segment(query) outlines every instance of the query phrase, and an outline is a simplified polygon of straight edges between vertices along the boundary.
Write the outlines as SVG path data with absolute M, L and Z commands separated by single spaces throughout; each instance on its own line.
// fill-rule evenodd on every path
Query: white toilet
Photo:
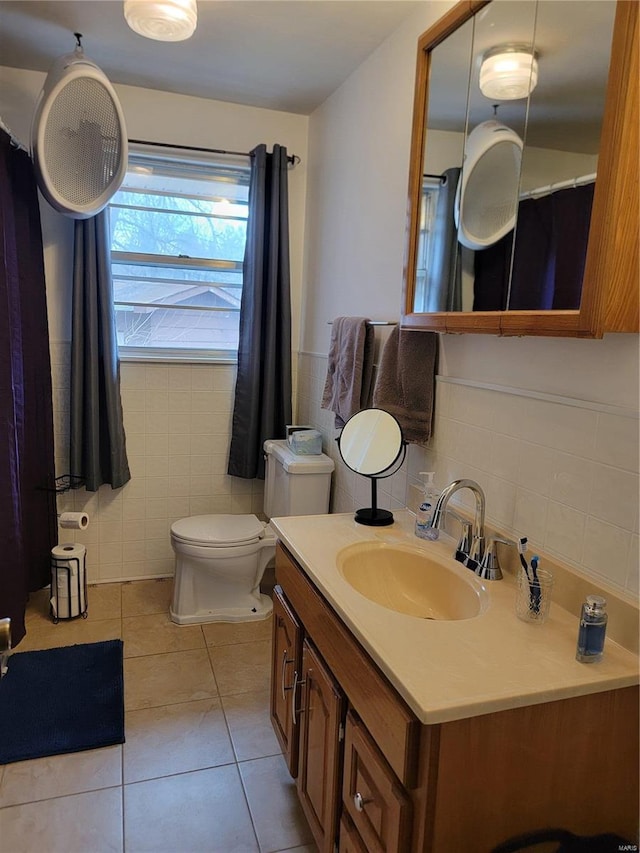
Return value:
M 259 586 L 266 566 L 274 556 L 276 537 L 270 526 L 262 522 L 254 515 L 221 515 L 193 516 L 176 521 L 171 527 L 171 543 L 176 556 L 174 585 L 170 616 L 176 624 L 247 621 L 264 619 L 272 612 L 272 602 L 269 597 L 260 593 Z M 304 456 L 294 454 L 285 440 L 269 440 L 264 443 L 266 458 L 264 511 L 267 517 L 320 514 L 328 512 L 333 461 L 324 454 Z

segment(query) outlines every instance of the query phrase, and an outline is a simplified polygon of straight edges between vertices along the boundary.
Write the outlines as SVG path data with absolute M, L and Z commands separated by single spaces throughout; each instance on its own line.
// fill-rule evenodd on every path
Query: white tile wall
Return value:
M 90 524 L 86 531 L 60 530 L 60 542 L 76 541 L 87 545 L 87 574 L 90 582 L 121 580 L 172 575 L 174 566 L 169 530 L 173 521 L 188 515 L 212 513 L 263 513 L 263 482 L 242 480 L 226 474 L 235 381 L 235 365 L 205 365 L 147 364 L 126 362 L 121 364 L 121 389 L 131 481 L 118 490 L 103 485 L 97 493 L 88 493 L 83 489 L 59 496 L 58 510 L 81 510 L 90 513 Z M 69 344 L 51 345 L 54 407 L 56 474 L 68 473 Z
M 410 486 L 417 484 L 419 471 L 436 470 L 436 485 L 443 486 L 460 476 L 478 480 L 487 495 L 487 520 L 513 537 L 527 536 L 534 552 L 537 548 L 588 575 L 603 579 L 620 590 L 637 597 L 639 585 L 639 461 L 638 418 L 594 410 L 573 400 L 572 405 L 441 381 L 436 386 L 434 434 L 427 447 L 410 445 L 404 467 L 394 477 L 379 482 L 379 505 L 391 509 L 407 505 Z M 325 449 L 336 461 L 332 503 L 333 511 L 350 511 L 369 502 L 367 481 L 344 468 L 337 451 L 332 415 L 319 407 L 326 374 L 326 357 L 302 352 L 298 365 L 298 421 L 311 424 L 323 432 Z M 460 498 L 471 509 L 472 497 L 462 492 Z
M 533 549 L 542 550 L 591 576 L 605 578 L 612 586 L 636 596 L 639 590 L 638 419 L 585 408 L 456 384 L 437 382 L 434 434 L 427 447 L 410 446 L 402 470 L 378 484 L 378 505 L 391 510 L 404 507 L 421 470 L 435 470 L 438 486 L 462 476 L 477 480 L 487 493 L 487 518 L 510 536 L 527 536 Z M 172 575 L 174 566 L 168 531 L 173 520 L 192 514 L 262 512 L 263 483 L 229 477 L 226 472 L 235 372 L 232 365 L 121 364 L 122 395 L 132 480 L 120 490 L 103 487 L 97 493 L 71 492 L 59 497 L 59 509 L 87 510 L 92 520 L 86 532 L 60 530 L 60 540 L 86 543 L 88 574 L 90 582 Z M 326 357 L 302 352 L 294 369 L 298 422 L 312 424 L 324 433 L 324 449 L 336 462 L 332 494 L 332 512 L 346 512 L 371 503 L 369 482 L 345 468 L 339 457 L 332 414 L 319 407 L 326 374 Z M 51 345 L 57 474 L 68 473 L 69 344 Z M 459 497 L 471 508 L 471 495 Z

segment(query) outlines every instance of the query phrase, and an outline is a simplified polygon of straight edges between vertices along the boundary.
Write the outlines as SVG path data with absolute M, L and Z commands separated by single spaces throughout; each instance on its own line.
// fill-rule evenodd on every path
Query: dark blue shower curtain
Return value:
M 590 184 L 564 189 L 542 197 L 525 199 L 519 204 L 514 247 L 514 231 L 510 232 L 493 246 L 475 253 L 474 310 L 577 310 L 580 306 L 594 189 L 595 184 Z
M 32 164 L 27 153 L 13 144 L 9 135 L 0 128 L 0 229 L 2 237 L 0 275 L 0 540 L 4 549 L 0 567 L 0 618 L 11 617 L 12 646 L 16 645 L 25 635 L 24 613 L 28 594 L 47 585 L 50 580 L 50 551 L 57 541 L 52 400 L 46 297 L 39 204 Z
M 243 287 L 241 304 L 237 375 L 228 474 L 244 478 L 264 478 L 263 442 L 267 439 L 285 437 L 285 426 L 291 423 L 291 322 L 288 211 L 288 161 L 286 148 L 274 144 L 273 154 L 267 154 L 265 145 L 259 145 L 251 153 L 251 173 Z

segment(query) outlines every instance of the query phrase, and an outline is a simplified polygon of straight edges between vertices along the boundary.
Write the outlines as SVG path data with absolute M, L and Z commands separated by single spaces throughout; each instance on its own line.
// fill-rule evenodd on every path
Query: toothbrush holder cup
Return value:
M 516 615 L 524 621 L 536 624 L 543 624 L 548 617 L 551 602 L 554 580 L 552 573 L 548 570 L 538 569 L 534 577 L 530 577 L 523 571 L 518 571 L 516 597 Z

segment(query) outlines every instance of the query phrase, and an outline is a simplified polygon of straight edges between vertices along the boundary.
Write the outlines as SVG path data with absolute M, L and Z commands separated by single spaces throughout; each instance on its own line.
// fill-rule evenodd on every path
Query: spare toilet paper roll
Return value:
M 55 546 L 51 551 L 51 556 L 55 558 L 57 566 L 68 566 L 73 572 L 77 571 L 78 566 L 83 567 L 86 553 L 86 546 L 76 543 L 68 543 Z
M 68 529 L 78 529 L 82 530 L 86 529 L 89 523 L 89 518 L 87 513 L 81 512 L 62 512 L 59 517 L 59 526 Z

